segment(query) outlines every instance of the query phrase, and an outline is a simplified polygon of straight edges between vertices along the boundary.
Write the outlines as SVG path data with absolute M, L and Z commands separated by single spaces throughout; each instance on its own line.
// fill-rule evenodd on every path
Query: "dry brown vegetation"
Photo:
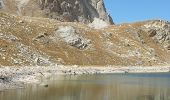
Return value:
M 62 22 L 46 18 L 25 17 L 17 16 L 5 13 L 0 13 L 0 66 L 9 66 L 32 65 L 50 65 L 54 64 L 75 65 L 112 65 L 127 66 L 132 65 L 136 66 L 155 65 L 167 65 L 170 61 L 170 53 L 167 48 L 164 47 L 164 45 L 158 42 L 149 36 L 148 32 L 143 28 L 145 24 L 149 23 L 149 21 L 136 23 L 132 24 L 112 25 L 106 28 L 98 30 L 91 28 L 86 25 L 81 23 L 71 22 Z M 66 37 L 62 37 L 58 31 L 61 27 L 67 29 L 60 29 L 63 30 L 68 30 L 63 34 L 66 34 Z M 70 31 L 69 28 L 70 28 L 75 31 Z M 68 39 L 69 41 L 65 40 Z

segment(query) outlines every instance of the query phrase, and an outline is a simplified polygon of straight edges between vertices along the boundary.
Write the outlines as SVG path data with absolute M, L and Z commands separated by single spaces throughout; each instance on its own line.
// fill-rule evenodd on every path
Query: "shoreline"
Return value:
M 156 67 L 150 66 L 144 66 L 146 67 L 138 66 L 121 67 L 109 66 L 98 67 L 96 66 L 85 66 L 83 67 L 75 65 L 71 66 L 58 65 L 54 66 L 34 66 L 16 67 L 0 67 L 0 91 L 2 91 L 8 89 L 22 88 L 27 85 L 30 84 L 40 84 L 45 80 L 55 76 L 56 75 L 74 75 L 93 74 L 106 74 L 111 73 L 109 74 L 116 73 L 157 73 L 166 72 L 170 72 L 170 66 L 154 66 Z

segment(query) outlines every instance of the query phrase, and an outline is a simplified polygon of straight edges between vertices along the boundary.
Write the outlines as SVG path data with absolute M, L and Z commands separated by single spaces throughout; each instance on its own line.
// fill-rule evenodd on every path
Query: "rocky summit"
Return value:
M 64 65 L 79 65 L 86 66 L 97 65 L 102 66 L 106 65 L 123 66 L 145 66 L 168 65 L 170 64 L 170 23 L 166 21 L 158 20 L 150 20 L 141 22 L 120 24 L 118 25 L 114 25 L 112 19 L 106 11 L 104 5 L 103 0 L 0 0 L 0 66 L 46 66 L 59 64 Z

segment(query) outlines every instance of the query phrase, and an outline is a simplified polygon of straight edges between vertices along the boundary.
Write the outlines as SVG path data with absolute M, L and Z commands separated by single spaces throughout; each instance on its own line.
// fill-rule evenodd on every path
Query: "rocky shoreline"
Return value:
M 137 66 L 139 67 L 134 66 L 126 67 L 105 66 L 102 67 L 98 66 L 76 66 L 78 65 L 71 66 L 58 65 L 54 66 L 33 66 L 15 67 L 0 67 L 0 91 L 7 89 L 22 88 L 27 85 L 30 84 L 40 84 L 46 79 L 50 79 L 50 78 L 55 76 L 56 75 L 73 75 L 92 74 L 98 74 L 115 73 L 147 73 L 170 72 L 170 66 L 153 66 L 155 67 L 147 66 L 143 67 Z

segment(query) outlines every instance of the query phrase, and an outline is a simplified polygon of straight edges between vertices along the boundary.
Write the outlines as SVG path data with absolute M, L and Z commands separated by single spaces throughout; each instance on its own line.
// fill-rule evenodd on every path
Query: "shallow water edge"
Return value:
M 158 73 L 162 72 L 165 73 L 170 72 L 170 66 L 153 66 L 155 67 L 147 66 L 143 67 L 139 66 L 138 67 L 134 66 L 126 67 L 104 66 L 103 67 L 89 66 L 91 67 L 87 66 L 81 67 L 76 65 L 72 66 L 68 66 L 59 65 L 55 66 L 33 66 L 15 67 L 0 67 L 0 91 L 7 89 L 23 88 L 24 87 L 29 84 L 42 84 L 44 80 L 49 79 L 57 75 L 71 75 L 96 74 L 104 74 L 111 73 L 109 74 L 116 73 L 125 73 L 123 74 L 132 73 Z
M 118 73 L 110 74 L 112 73 L 108 74 L 96 74 L 90 75 L 86 74 L 82 75 L 57 75 L 43 81 L 43 82 L 44 83 L 39 85 L 33 84 L 34 85 L 29 85 L 25 88 L 24 89 L 20 89 L 6 90 L 2 92 L 0 92 L 0 100 L 170 100 L 170 73 L 125 73 L 127 74 L 122 73 Z

